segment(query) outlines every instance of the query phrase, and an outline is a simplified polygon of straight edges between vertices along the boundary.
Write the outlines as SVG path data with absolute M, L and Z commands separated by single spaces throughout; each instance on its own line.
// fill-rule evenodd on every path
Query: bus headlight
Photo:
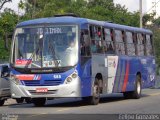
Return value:
M 66 80 L 67 83 L 70 83 L 72 80 L 71 76 L 70 78 L 69 76 Z
M 17 85 L 21 85 L 21 83 L 19 79 L 14 75 L 10 75 L 12 76 L 10 77 L 13 82 Z
M 69 84 L 70 83 L 75 79 L 79 76 L 78 75 L 77 72 L 72 73 L 69 77 L 68 75 L 67 79 L 66 77 L 65 84 Z

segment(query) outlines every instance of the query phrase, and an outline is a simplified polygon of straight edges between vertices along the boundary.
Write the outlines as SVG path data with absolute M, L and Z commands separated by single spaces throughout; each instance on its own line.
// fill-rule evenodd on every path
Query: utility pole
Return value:
M 142 0 L 139 0 L 139 6 L 140 18 L 140 28 L 142 28 L 143 27 L 142 22 L 143 15 L 142 14 Z
M 31 17 L 35 18 L 35 16 L 36 10 L 35 12 L 36 8 L 36 0 L 33 0 L 34 4 L 33 2 L 33 16 Z

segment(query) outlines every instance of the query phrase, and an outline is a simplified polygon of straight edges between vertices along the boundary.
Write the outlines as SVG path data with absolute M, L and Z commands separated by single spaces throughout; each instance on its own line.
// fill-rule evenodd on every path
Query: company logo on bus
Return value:
M 52 76 L 54 77 L 52 78 L 57 79 L 61 79 L 61 75 L 57 74 Z

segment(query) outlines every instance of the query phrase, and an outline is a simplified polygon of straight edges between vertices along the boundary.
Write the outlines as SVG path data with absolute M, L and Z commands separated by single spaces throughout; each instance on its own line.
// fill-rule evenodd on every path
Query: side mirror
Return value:
M 9 77 L 10 75 L 10 73 L 8 72 L 6 72 L 2 74 L 2 77 Z
M 8 66 L 6 65 L 4 66 L 2 66 L 1 75 L 1 77 L 5 78 L 3 77 L 9 77 L 10 75 L 10 70 Z

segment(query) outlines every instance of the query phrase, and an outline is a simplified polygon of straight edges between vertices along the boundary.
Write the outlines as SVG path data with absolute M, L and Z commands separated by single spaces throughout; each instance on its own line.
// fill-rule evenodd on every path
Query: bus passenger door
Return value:
M 107 71 L 108 71 L 106 66 L 105 65 L 105 55 L 103 54 L 92 54 L 92 81 L 94 81 L 96 76 L 101 76 L 102 74 L 102 83 L 100 83 L 100 87 L 102 87 L 102 93 L 107 93 Z
M 105 66 L 107 66 L 108 70 L 108 82 L 107 93 L 112 93 L 114 89 L 115 86 L 116 88 L 115 84 L 116 80 L 116 75 L 118 63 L 118 56 L 107 56 L 105 60 Z

